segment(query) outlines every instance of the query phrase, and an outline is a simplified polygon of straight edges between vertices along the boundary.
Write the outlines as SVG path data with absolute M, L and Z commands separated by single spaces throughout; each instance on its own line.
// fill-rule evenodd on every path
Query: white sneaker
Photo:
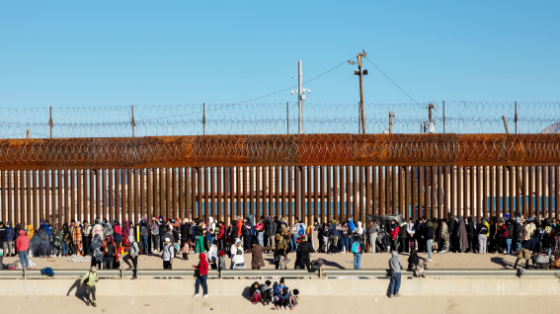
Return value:
M 195 294 L 194 294 L 193 298 L 199 297 L 201 295 L 197 293 Z
M 203 298 L 207 298 L 208 296 L 209 295 L 205 294 L 204 293 Z

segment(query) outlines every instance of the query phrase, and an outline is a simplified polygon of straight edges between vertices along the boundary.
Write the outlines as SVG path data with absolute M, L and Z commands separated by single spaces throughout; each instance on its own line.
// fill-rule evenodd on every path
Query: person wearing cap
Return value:
M 96 289 L 95 285 L 99 280 L 99 279 L 96 272 L 97 270 L 96 266 L 92 266 L 90 270 L 86 273 L 82 279 L 80 284 L 81 286 L 85 286 L 86 294 L 86 305 L 90 306 L 90 302 L 95 308 L 96 306 L 96 296 L 95 298 Z M 92 299 L 90 299 L 90 294 L 92 295 Z
M 165 243 L 164 247 L 162 251 L 163 266 L 164 270 L 172 270 L 172 266 L 174 255 L 174 249 L 172 244 L 170 238 L 165 238 L 164 243 Z

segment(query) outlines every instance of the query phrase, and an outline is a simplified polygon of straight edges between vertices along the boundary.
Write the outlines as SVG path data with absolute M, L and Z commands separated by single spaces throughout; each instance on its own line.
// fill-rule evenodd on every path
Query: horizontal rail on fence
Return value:
M 309 272 L 306 270 L 225 270 L 221 272 L 221 278 L 247 278 L 270 277 L 303 278 L 319 278 L 319 272 Z M 514 270 L 426 270 L 424 276 L 429 278 L 450 277 L 498 277 L 509 278 L 516 277 L 518 271 Z M 386 278 L 390 276 L 390 270 L 321 270 L 322 278 L 350 278 L 361 277 Z M 144 278 L 195 278 L 197 273 L 193 270 L 138 270 L 137 276 Z M 21 270 L 4 270 L 0 272 L 0 279 L 27 279 L 52 278 L 41 274 L 40 270 L 29 270 L 24 272 Z M 99 278 L 119 279 L 132 278 L 132 271 L 108 270 L 97 270 Z M 55 274 L 54 278 L 82 278 L 86 271 L 84 270 L 54 270 Z M 526 277 L 540 277 L 545 278 L 558 277 L 558 272 L 551 270 L 527 270 L 523 276 Z M 218 270 L 210 270 L 207 277 L 211 279 L 216 279 L 220 278 Z M 401 277 L 414 277 L 413 273 L 408 271 L 402 271 Z
M 319 134 L 284 135 L 240 135 L 182 136 L 118 138 L 14 139 L 0 140 L 0 170 L 113 169 L 139 169 L 163 167 L 233 167 L 256 166 L 318 166 L 339 165 L 362 166 L 442 166 L 446 165 L 469 166 L 499 166 L 560 165 L 560 134 L 345 134 L 323 133 Z

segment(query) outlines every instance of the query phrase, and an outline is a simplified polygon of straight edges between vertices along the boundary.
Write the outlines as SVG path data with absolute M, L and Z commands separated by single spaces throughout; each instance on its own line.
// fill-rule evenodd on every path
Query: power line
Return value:
M 288 91 L 294 88 L 298 87 L 298 84 L 294 86 L 290 87 L 277 92 L 272 93 L 258 97 L 250 99 L 236 103 L 237 104 L 239 104 L 263 98 L 275 95 L 284 92 Z M 306 84 L 316 79 L 325 75 L 339 67 L 347 63 L 347 61 L 345 61 L 328 70 L 302 83 Z
M 363 56 L 373 65 L 388 79 L 400 90 L 413 101 L 417 104 L 420 105 L 419 103 L 406 92 L 397 84 L 383 71 L 372 61 L 366 56 Z

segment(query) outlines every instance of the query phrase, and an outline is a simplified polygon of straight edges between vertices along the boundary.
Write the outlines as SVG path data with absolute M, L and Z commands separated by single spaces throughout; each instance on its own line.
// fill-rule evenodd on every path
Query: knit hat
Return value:
M 165 242 L 170 242 L 170 238 L 165 238 Z
M 96 266 L 92 266 L 90 270 L 92 272 L 96 272 L 97 271 L 97 267 Z

